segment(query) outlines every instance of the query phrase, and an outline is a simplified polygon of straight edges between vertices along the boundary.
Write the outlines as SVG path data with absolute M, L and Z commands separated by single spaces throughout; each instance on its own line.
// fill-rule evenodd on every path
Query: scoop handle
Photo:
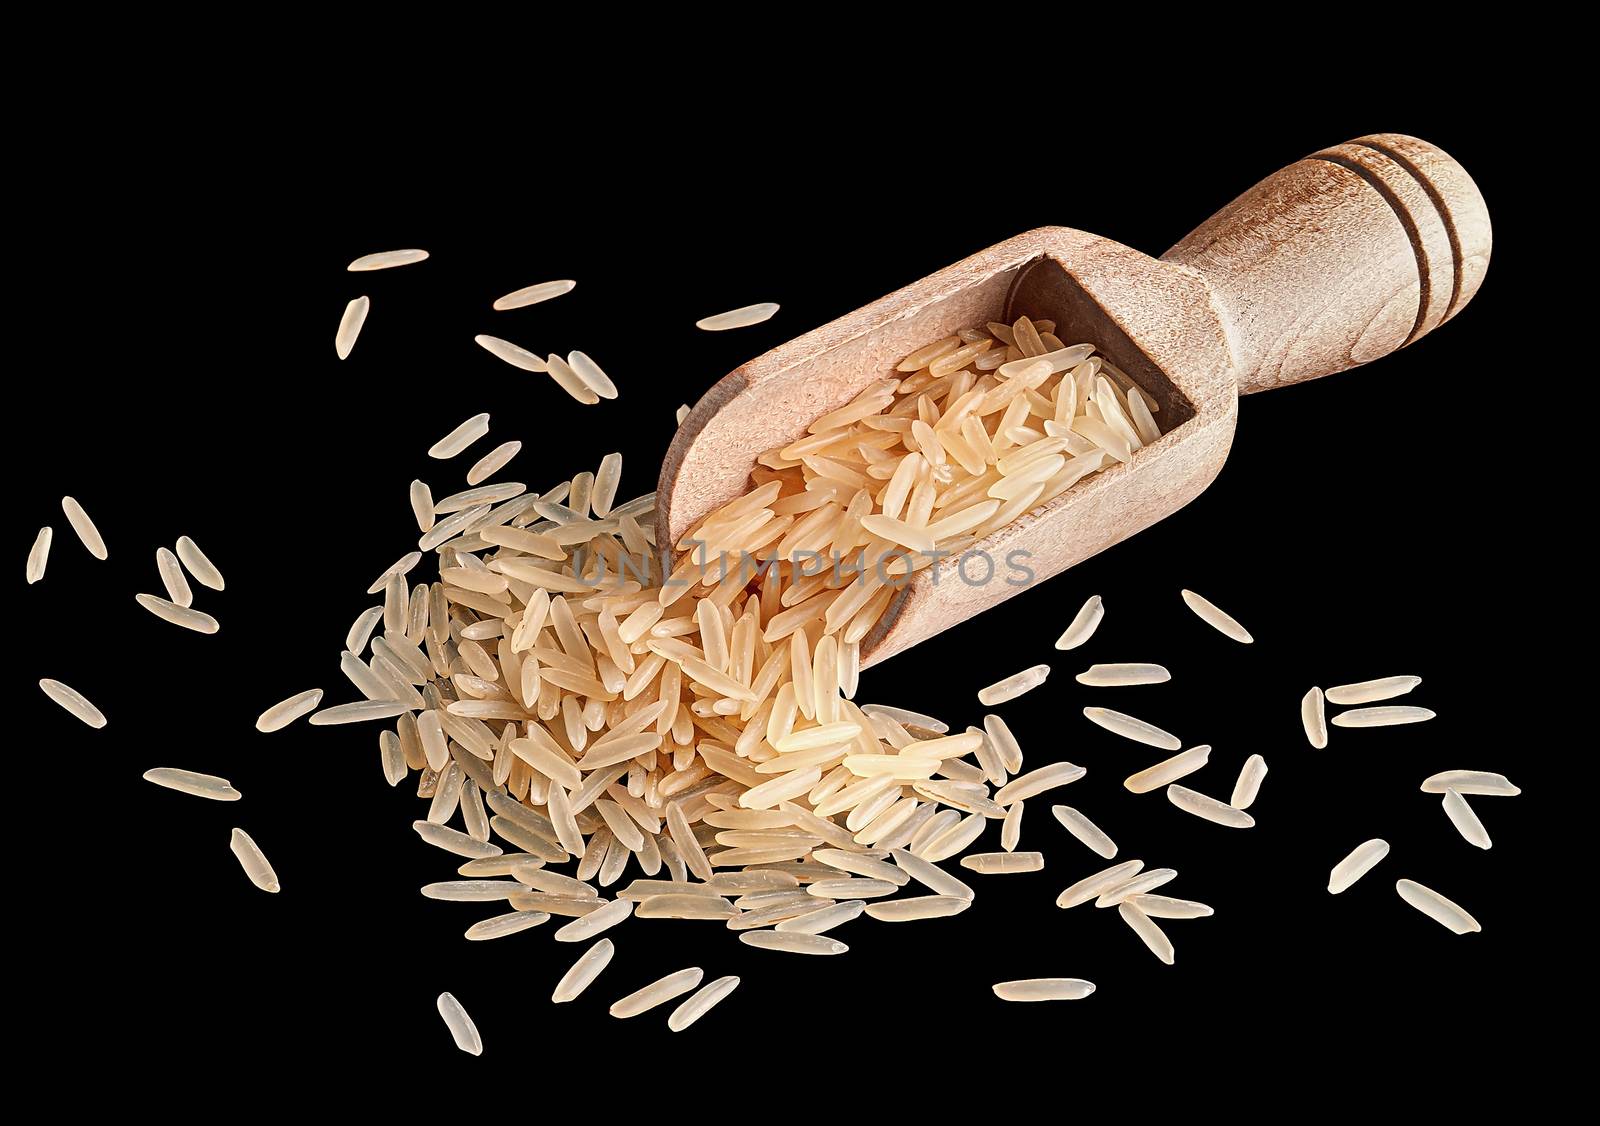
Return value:
M 1426 142 L 1401 134 L 1378 134 L 1322 150 L 1264 179 L 1212 216 L 1163 255 L 1163 260 L 1192 267 L 1207 278 L 1234 356 L 1239 392 L 1245 394 L 1317 378 L 1375 360 L 1422 337 L 1457 313 L 1479 289 L 1491 255 L 1491 227 L 1483 197 L 1467 172 L 1444 151 Z

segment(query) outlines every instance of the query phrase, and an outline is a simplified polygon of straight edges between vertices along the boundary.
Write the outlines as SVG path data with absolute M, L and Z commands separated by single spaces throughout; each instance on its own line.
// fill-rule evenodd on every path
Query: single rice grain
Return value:
M 347 272 L 364 272 L 397 267 L 412 264 L 426 260 L 429 256 L 427 251 L 419 249 L 404 249 L 398 250 L 372 253 L 358 257 L 347 266 Z
M 70 525 L 87 550 L 97 559 L 104 560 L 108 558 L 108 552 L 103 538 L 94 523 L 78 501 L 70 496 L 63 496 L 61 503 L 63 511 Z
M 614 1002 L 608 1010 L 611 1016 L 620 1019 L 627 1019 L 640 1014 L 676 998 L 697 988 L 703 979 L 703 970 L 699 967 L 689 967 L 664 976 L 644 987 Z
M 1090 721 L 1113 733 L 1137 742 L 1162 749 L 1176 751 L 1183 745 L 1177 737 L 1145 721 L 1115 710 L 1097 707 L 1085 707 L 1082 712 Z
M 185 535 L 179 537 L 176 543 L 176 553 L 186 569 L 201 585 L 218 592 L 225 590 L 225 581 L 220 571 L 202 551 L 191 537 Z
M 40 530 L 28 554 L 26 569 L 27 584 L 31 585 L 41 580 L 45 574 L 54 532 L 50 526 L 43 526 Z
M 1336 714 L 1331 720 L 1335 726 L 1359 728 L 1401 725 L 1422 722 L 1434 718 L 1436 713 L 1428 709 L 1414 706 L 1382 706 L 1354 709 Z
M 749 326 L 766 321 L 776 314 L 780 307 L 777 303 L 766 302 L 742 307 L 700 319 L 696 323 L 696 327 L 705 331 L 722 331 Z
M 266 733 L 275 732 L 287 726 L 295 720 L 315 710 L 322 700 L 322 689 L 314 688 L 296 694 L 270 707 L 259 716 L 255 725 L 257 730 Z
M 467 419 L 428 449 L 428 456 L 437 459 L 445 460 L 456 456 L 488 432 L 490 416 L 488 413 L 480 413 Z
M 106 726 L 107 719 L 103 712 L 78 691 L 57 680 L 46 678 L 39 681 L 40 688 L 50 699 L 89 726 L 98 729 Z
M 1488 850 L 1492 845 L 1490 837 L 1482 822 L 1457 790 L 1448 788 L 1443 798 L 1443 808 L 1451 822 L 1466 841 L 1478 848 Z
M 991 987 L 996 996 L 1002 1000 L 1014 1002 L 1036 1002 L 1060 1000 L 1079 1000 L 1090 996 L 1096 989 L 1095 984 L 1084 979 L 1062 978 L 1038 978 L 1014 980 L 996 983 Z
M 1487 796 L 1515 796 L 1521 793 L 1520 789 L 1509 781 L 1505 775 L 1490 772 L 1467 770 L 1450 770 L 1433 775 L 1422 781 L 1421 790 L 1426 793 L 1442 794 L 1452 789 L 1462 795 Z
M 1208 600 L 1192 591 L 1182 590 L 1182 596 L 1184 601 L 1195 614 L 1208 624 L 1231 639 L 1244 644 L 1253 643 L 1253 637 L 1240 623 L 1220 609 Z
M 218 620 L 210 615 L 188 607 L 183 607 L 157 596 L 142 593 L 135 596 L 138 604 L 156 616 L 170 623 L 203 634 L 215 634 L 219 628 Z
M 481 1037 L 474 1023 L 458 1000 L 450 992 L 443 992 L 437 998 L 436 1007 L 451 1034 L 456 1047 L 462 1051 L 475 1056 L 481 1055 L 483 1050 Z
M 1076 809 L 1065 805 L 1054 805 L 1051 810 L 1056 819 L 1079 841 L 1103 858 L 1109 859 L 1115 857 L 1118 851 L 1115 842 L 1088 818 Z
M 1268 769 L 1264 759 L 1260 754 L 1251 754 L 1242 767 L 1231 796 L 1229 803 L 1234 809 L 1247 810 L 1255 801 Z
M 1409 879 L 1400 879 L 1396 885 L 1396 891 L 1407 903 L 1457 934 L 1481 931 L 1481 926 L 1475 918 L 1457 904 L 1429 888 Z
M 1316 749 L 1325 749 L 1328 743 L 1327 724 L 1324 703 L 1324 694 L 1319 687 L 1312 687 L 1303 698 L 1301 702 L 1301 715 L 1304 731 L 1311 746 Z
M 230 847 L 250 881 L 258 888 L 269 893 L 280 892 L 280 883 L 274 870 L 262 851 L 250 835 L 240 828 L 232 828 Z
M 980 702 L 987 706 L 994 706 L 1014 699 L 1043 684 L 1051 671 L 1048 664 L 1041 664 L 1029 668 L 992 684 L 979 691 L 978 696 Z
M 692 1025 L 730 994 L 740 983 L 740 977 L 730 975 L 718 979 L 704 986 L 676 1008 L 669 1018 L 668 1027 L 672 1032 L 680 1032 Z
M 1086 601 L 1067 628 L 1057 640 L 1054 647 L 1058 650 L 1070 650 L 1081 646 L 1091 638 L 1104 617 L 1103 597 L 1095 594 Z
M 565 294 L 575 288 L 576 282 L 571 280 L 557 280 L 532 285 L 513 291 L 493 301 L 493 309 L 497 311 L 507 311 L 540 303 Z
M 170 601 L 181 607 L 191 607 L 193 595 L 180 562 L 176 555 L 166 547 L 159 547 L 156 554 L 157 570 Z
M 1422 678 L 1415 676 L 1394 676 L 1361 682 L 1336 686 L 1328 689 L 1325 694 L 1328 702 L 1340 705 L 1350 705 L 1375 702 L 1390 699 L 1410 692 L 1421 684 Z
M 1390 846 L 1385 840 L 1374 838 L 1359 845 L 1354 849 L 1331 870 L 1327 890 L 1332 894 L 1339 894 L 1346 890 L 1389 854 Z
M 242 795 L 224 778 L 176 768 L 155 768 L 145 772 L 142 777 L 153 784 L 187 794 L 212 800 L 229 801 L 239 800 Z
M 370 310 L 370 300 L 366 295 L 350 300 L 342 315 L 336 333 L 335 348 L 339 360 L 345 360 L 351 353 Z

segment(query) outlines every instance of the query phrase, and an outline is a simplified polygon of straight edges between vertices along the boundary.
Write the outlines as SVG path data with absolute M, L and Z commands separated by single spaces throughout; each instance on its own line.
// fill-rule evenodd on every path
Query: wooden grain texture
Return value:
M 815 418 L 846 403 L 915 348 L 966 327 L 1022 316 L 1053 319 L 1063 342 L 1091 341 L 1161 401 L 1161 438 L 974 545 L 995 564 L 988 582 L 980 559 L 946 560 L 917 573 L 862 645 L 862 665 L 874 664 L 1005 600 L 1149 526 L 1193 499 L 1216 477 L 1231 445 L 1239 394 L 1305 381 L 1368 362 L 1416 340 L 1457 313 L 1481 285 L 1493 242 L 1483 199 L 1464 170 L 1440 150 L 1414 138 L 1383 133 L 1321 151 L 1265 179 L 1215 214 L 1160 259 L 1080 230 L 1042 227 L 995 245 L 746 363 L 714 385 L 685 419 L 667 453 L 658 487 L 658 543 L 675 543 L 702 516 L 744 492 L 757 456 L 799 438 Z M 1034 576 L 1025 586 L 1005 581 L 1019 551 Z

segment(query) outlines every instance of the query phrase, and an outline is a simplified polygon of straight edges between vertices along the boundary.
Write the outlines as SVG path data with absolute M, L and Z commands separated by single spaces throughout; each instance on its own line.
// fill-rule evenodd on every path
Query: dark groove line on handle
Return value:
M 1433 204 L 1445 228 L 1451 251 L 1453 265 L 1451 294 L 1443 320 L 1451 317 L 1458 311 L 1464 260 L 1459 235 L 1451 213 L 1442 195 L 1432 181 L 1427 178 L 1416 164 L 1396 151 L 1371 141 L 1364 140 L 1351 143 L 1376 151 L 1391 160 L 1405 170 L 1418 182 Z
M 1395 214 L 1412 246 L 1419 276 L 1419 296 L 1417 314 L 1413 326 L 1400 347 L 1408 346 L 1417 336 L 1425 319 L 1431 297 L 1430 277 L 1427 258 L 1420 233 L 1404 204 L 1381 178 L 1358 163 L 1347 158 L 1320 152 L 1314 158 L 1346 169 L 1359 176 L 1387 202 Z

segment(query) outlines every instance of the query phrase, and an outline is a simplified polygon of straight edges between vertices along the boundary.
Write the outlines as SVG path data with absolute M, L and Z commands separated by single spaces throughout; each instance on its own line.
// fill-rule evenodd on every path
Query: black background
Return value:
M 54 149 L 32 174 L 20 253 L 32 285 L 13 313 L 32 360 L 13 376 L 6 457 L 13 482 L 11 649 L 19 666 L 13 802 L 27 808 L 32 881 L 75 887 L 36 929 L 36 1011 L 57 1042 L 117 1076 L 154 1068 L 267 1079 L 278 1090 L 335 1076 L 341 1093 L 459 1089 L 514 1067 L 550 1101 L 593 1099 L 623 1056 L 757 1050 L 809 1063 L 861 1047 L 896 1074 L 962 1060 L 998 1080 L 1010 1059 L 1022 1087 L 1081 1074 L 1144 1091 L 1151 1060 L 1227 1088 L 1251 1073 L 1321 1076 L 1334 1059 L 1512 1067 L 1542 954 L 1525 872 L 1546 863 L 1551 775 L 1515 717 L 1529 695 L 1503 679 L 1504 654 L 1529 652 L 1531 603 L 1553 579 L 1548 554 L 1496 490 L 1529 438 L 1497 423 L 1496 403 L 1519 398 L 1553 426 L 1567 409 L 1501 362 L 1529 267 L 1516 167 L 1483 105 L 1396 98 L 1377 108 L 1235 112 L 1226 131 L 1139 114 L 1085 138 L 1060 114 L 920 118 L 892 98 L 841 116 L 719 118 L 711 105 L 651 125 L 579 124 L 555 106 L 477 149 L 414 148 L 389 130 L 339 142 L 255 116 L 227 136 L 109 121 L 92 132 L 93 156 Z M 1475 302 L 1426 340 L 1360 370 L 1243 401 L 1231 459 L 1203 497 L 1135 539 L 863 676 L 858 699 L 923 708 L 959 727 L 982 720 L 976 689 L 1032 662 L 1052 664 L 1048 685 L 1002 708 L 1034 766 L 1065 757 L 1089 769 L 1083 782 L 1030 802 L 1021 847 L 1046 852 L 1042 874 L 977 878 L 977 904 L 959 918 L 908 925 L 847 924 L 848 955 L 816 960 L 751 950 L 717 924 L 631 921 L 612 933 L 618 957 L 578 1003 L 551 1007 L 548 992 L 580 949 L 551 941 L 554 924 L 492 943 L 466 943 L 461 931 L 495 906 L 425 902 L 416 889 L 459 863 L 416 839 L 414 784 L 384 785 L 374 726 L 254 732 L 262 708 L 310 685 L 349 700 L 337 653 L 373 577 L 416 541 L 405 486 L 419 475 L 441 496 L 492 443 L 519 437 L 525 449 L 500 476 L 547 488 L 620 448 L 625 496 L 651 489 L 678 407 L 744 360 L 999 240 L 1040 224 L 1072 224 L 1157 254 L 1254 181 L 1316 148 L 1384 129 L 1410 132 L 1446 148 L 1478 180 L 1497 227 L 1493 265 Z M 1054 908 L 1059 889 L 1102 865 L 1048 816 L 1053 800 L 1078 805 L 1146 865 L 1180 869 L 1168 892 L 1214 904 L 1215 918 L 1166 924 L 1177 965 L 1159 964 L 1111 911 Z M 1121 778 L 1159 758 L 1084 721 L 1086 704 L 1118 706 L 1216 750 L 1194 786 L 1225 798 L 1249 753 L 1270 764 L 1251 831 L 1224 830 L 1122 789 Z M 1425 678 L 1411 698 L 1440 714 L 1424 726 L 1333 733 L 1325 752 L 1305 745 L 1297 703 L 1308 687 L 1401 673 Z M 190 533 L 228 576 L 222 595 L 196 587 L 196 604 L 222 620 L 214 638 L 174 629 L 136 607 L 133 593 L 160 590 L 153 553 Z M 609 1001 L 687 963 L 744 978 L 733 997 L 681 1039 L 666 1032 L 664 1009 L 625 1023 L 604 1014 Z M 483 331 L 544 351 L 588 350 L 619 383 L 621 399 L 588 409 L 471 343 Z M 1472 799 L 1496 843 L 1486 854 L 1461 841 L 1420 779 L 1457 766 L 1507 772 L 1525 796 Z M 1482 921 L 1484 933 L 1457 937 L 1402 904 L 1392 887 L 1404 875 L 1457 899 Z M 1080 1004 L 1004 1005 L 988 986 L 1028 976 L 1086 976 L 1100 988 Z M 158 764 L 224 774 L 245 794 L 240 804 L 205 803 L 140 781 Z M 1164 662 L 1175 677 L 1165 686 L 1090 691 L 1071 678 L 1090 662 Z M 247 883 L 226 845 L 232 825 L 251 831 L 277 867 L 284 891 L 268 897 Z M 1342 897 L 1324 891 L 1331 864 L 1373 835 L 1392 842 L 1391 857 Z M 111 717 L 104 732 L 80 727 L 32 686 L 43 675 L 78 686 Z M 463 1000 L 487 1044 L 481 1060 L 456 1053 L 433 1008 L 441 989 Z M 1256 634 L 1244 648 L 1207 629 L 1178 600 L 1182 586 L 1206 593 Z M 430 443 L 477 410 L 493 413 L 491 437 L 448 464 L 424 456 Z M 1106 622 L 1085 649 L 1057 654 L 1050 644 L 1090 593 L 1104 595 Z M 694 329 L 697 317 L 764 299 L 783 304 L 767 324 L 714 336 Z M 83 501 L 111 546 L 105 564 L 86 555 L 59 512 L 63 492 Z M 489 309 L 509 289 L 564 276 L 579 281 L 572 295 L 510 314 Z M 331 338 L 346 301 L 364 292 L 373 309 L 351 359 L 336 361 Z M 425 246 L 427 263 L 359 276 L 343 269 L 357 254 Z M 47 579 L 21 592 L 22 557 L 41 523 L 57 529 Z M 997 148 L 1017 154 L 1015 174 L 986 171 Z

